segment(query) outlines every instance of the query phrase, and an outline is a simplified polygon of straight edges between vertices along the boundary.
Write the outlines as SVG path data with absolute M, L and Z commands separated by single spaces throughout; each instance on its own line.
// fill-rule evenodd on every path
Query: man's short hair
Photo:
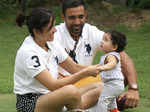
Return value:
M 63 0 L 62 5 L 62 13 L 65 15 L 66 10 L 69 8 L 73 8 L 77 7 L 81 5 L 83 5 L 86 11 L 87 6 L 86 8 L 86 4 L 84 0 Z

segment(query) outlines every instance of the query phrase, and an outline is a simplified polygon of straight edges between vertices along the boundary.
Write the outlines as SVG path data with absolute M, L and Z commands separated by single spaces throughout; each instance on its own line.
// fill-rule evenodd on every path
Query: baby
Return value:
M 112 108 L 114 110 L 113 112 L 118 112 L 116 103 L 116 99 L 124 90 L 124 77 L 122 71 L 121 73 L 121 69 L 120 54 L 119 53 L 125 49 L 126 43 L 126 39 L 125 35 L 120 32 L 114 30 L 110 30 L 106 32 L 105 33 L 101 42 L 101 49 L 105 54 L 105 55 L 101 57 L 100 61 L 101 69 L 100 75 L 104 84 L 104 88 L 99 98 L 99 99 L 98 105 L 97 112 L 106 112 L 110 111 L 111 112 Z

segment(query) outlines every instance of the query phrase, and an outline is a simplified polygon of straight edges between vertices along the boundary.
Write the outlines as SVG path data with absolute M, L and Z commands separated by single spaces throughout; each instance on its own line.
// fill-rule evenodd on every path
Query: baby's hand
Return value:
M 104 70 L 104 67 L 103 66 L 99 64 L 99 68 L 98 66 L 99 72 L 100 72 Z

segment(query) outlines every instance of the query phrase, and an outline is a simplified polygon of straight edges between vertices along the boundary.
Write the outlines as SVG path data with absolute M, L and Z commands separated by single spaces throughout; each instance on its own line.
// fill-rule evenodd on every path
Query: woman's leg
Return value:
M 80 88 L 79 88 L 81 96 L 81 101 L 80 108 L 83 109 L 87 109 L 93 106 L 97 103 L 102 89 L 103 89 L 104 85 L 102 82 L 95 82 L 97 83 L 92 83 L 86 86 L 84 86 Z
M 68 109 L 73 109 L 78 108 L 79 105 L 81 101 L 81 96 L 78 88 L 77 88 L 72 85 L 67 85 L 69 86 L 65 86 L 52 92 L 45 95 L 40 96 L 37 101 L 36 104 L 35 108 L 35 112 L 61 112 L 61 111 L 65 105 Z

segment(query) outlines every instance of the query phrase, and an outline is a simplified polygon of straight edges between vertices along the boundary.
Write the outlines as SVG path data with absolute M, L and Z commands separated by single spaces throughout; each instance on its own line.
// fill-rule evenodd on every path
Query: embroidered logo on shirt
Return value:
M 67 50 L 65 47 L 65 50 L 68 54 L 73 60 L 74 61 L 77 63 L 79 62 L 76 60 L 76 52 L 73 50 Z
M 36 64 L 32 66 L 36 67 L 39 67 L 41 65 L 39 60 L 38 56 L 35 55 L 31 57 L 32 61 L 33 59 L 35 63 Z
M 56 55 L 55 60 L 58 65 L 58 57 Z
M 92 48 L 90 44 L 88 43 L 89 44 L 85 44 L 86 52 L 87 52 L 86 56 L 92 56 L 91 52 Z

